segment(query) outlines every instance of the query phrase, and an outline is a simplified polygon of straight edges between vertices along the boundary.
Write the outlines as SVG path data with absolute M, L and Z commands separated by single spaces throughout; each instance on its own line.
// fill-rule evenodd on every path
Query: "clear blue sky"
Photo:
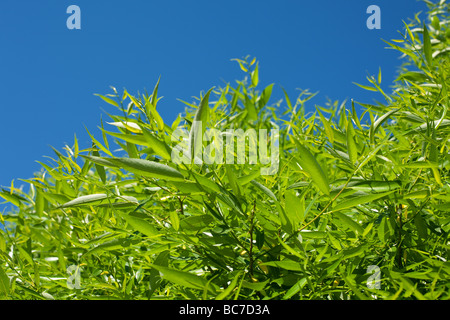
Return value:
M 281 97 L 281 84 L 294 100 L 300 88 L 320 92 L 310 105 L 323 105 L 327 98 L 342 100 L 347 98 L 369 103 L 382 97 L 356 87 L 352 82 L 365 83 L 367 74 L 376 74 L 381 66 L 384 87 L 388 91 L 400 62 L 398 53 L 387 49 L 382 39 L 398 38 L 398 32 L 403 26 L 402 20 L 413 19 L 415 12 L 426 11 L 424 2 L 413 0 L 323 0 L 319 1 L 287 0 L 268 1 L 262 0 L 193 1 L 95 0 L 0 0 L 0 124 L 0 186 L 8 187 L 14 178 L 16 186 L 20 184 L 19 178 L 31 178 L 40 167 L 35 160 L 48 161 L 44 156 L 55 156 L 49 145 L 61 150 L 65 144 L 72 145 L 74 133 L 80 138 L 80 147 L 90 147 L 90 142 L 84 126 L 100 138 L 97 128 L 102 114 L 104 119 L 108 119 L 103 111 L 115 112 L 114 108 L 93 95 L 111 93 L 110 86 L 133 93 L 152 89 L 161 74 L 160 93 L 165 98 L 157 105 L 161 115 L 170 123 L 185 107 L 177 98 L 189 101 L 203 90 L 242 78 L 243 74 L 236 63 L 229 60 L 249 55 L 256 56 L 260 63 L 260 82 L 262 86 L 275 82 L 274 96 Z M 381 30 L 370 30 L 366 27 L 367 7 L 374 4 L 381 8 Z M 81 8 L 81 30 L 67 30 L 67 7 L 73 3 Z

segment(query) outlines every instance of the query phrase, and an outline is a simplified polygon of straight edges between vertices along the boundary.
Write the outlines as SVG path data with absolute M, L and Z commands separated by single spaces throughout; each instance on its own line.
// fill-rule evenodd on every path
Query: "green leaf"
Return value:
M 428 228 L 426 223 L 420 213 L 419 213 L 414 216 L 414 223 L 417 229 L 419 237 L 424 240 L 427 240 L 428 236 Z
M 0 268 L 0 297 L 2 296 L 6 296 L 9 294 L 10 288 L 10 282 L 9 278 L 6 274 L 1 265 Z
M 98 96 L 104 100 L 106 102 L 117 107 L 119 107 L 118 103 L 110 98 L 102 95 L 100 94 L 93 94 L 97 96 Z
M 121 122 L 107 122 L 108 124 L 121 128 L 126 129 L 131 132 L 136 133 L 142 133 L 142 129 L 141 128 L 137 123 L 128 121 L 125 121 Z
M 270 280 L 270 279 L 265 280 L 267 281 L 261 282 L 249 282 L 245 280 L 243 280 L 242 285 L 244 287 L 253 290 L 259 291 L 263 290 Z
M 298 158 L 299 163 L 302 168 L 310 177 L 314 183 L 321 191 L 327 195 L 329 195 L 329 191 L 330 192 L 328 179 L 321 167 L 315 158 L 309 150 L 304 146 L 296 140 L 295 142 L 298 148 Z
M 210 88 L 202 99 L 199 105 L 195 114 L 189 136 L 189 139 L 191 151 L 192 161 L 194 161 L 197 155 L 202 153 L 202 148 L 203 138 L 209 119 L 209 98 L 210 94 L 214 88 Z M 196 126 L 201 123 L 201 130 Z
M 374 143 L 374 136 L 377 130 L 383 122 L 387 120 L 390 116 L 399 110 L 400 109 L 394 109 L 384 114 L 373 123 L 370 128 L 369 132 L 369 136 L 371 143 Z
M 150 278 L 149 283 L 150 281 L 149 295 L 152 295 L 155 290 L 159 287 L 161 279 L 160 275 L 158 270 L 152 268 L 150 272 Z M 154 261 L 154 264 L 157 265 L 165 267 L 169 266 L 168 265 L 168 259 L 170 252 L 169 250 L 165 250 L 158 254 L 158 255 Z
M 350 161 L 353 165 L 355 164 L 358 158 L 358 153 L 356 144 L 355 139 L 355 134 L 353 126 L 351 119 L 348 119 L 347 124 L 347 143 L 348 153 Z
M 264 193 L 271 198 L 276 201 L 278 201 L 278 200 L 273 192 L 269 189 L 260 183 L 254 180 L 253 180 L 250 182 Z
M 171 152 L 172 152 L 169 146 L 158 138 L 153 134 L 148 131 L 148 130 L 144 129 L 143 132 L 145 140 L 146 139 L 148 146 L 149 146 L 153 149 L 156 154 L 157 155 L 167 160 L 171 160 Z
M 178 214 L 175 210 L 171 210 L 169 214 L 170 220 L 171 223 L 173 228 L 177 231 L 179 230 L 180 225 L 180 221 L 178 215 Z
M 425 73 L 413 71 L 408 71 L 410 72 L 402 73 L 396 80 L 396 81 L 401 80 L 406 80 L 416 82 L 425 82 L 429 81 L 429 78 Z
M 390 232 L 387 219 L 388 219 L 387 217 L 383 217 L 377 229 L 379 239 L 382 243 L 386 243 L 386 242 L 390 236 Z
M 11 195 L 11 193 L 4 190 L 2 191 L 0 191 L 0 197 L 4 198 L 4 199 L 18 207 L 21 205 L 21 197 L 18 196 L 13 193 Z
M 127 96 L 129 97 L 131 101 L 138 109 L 142 110 L 141 105 L 142 107 L 142 105 L 139 100 L 135 98 L 135 97 L 131 95 L 127 92 Z M 129 110 L 130 111 L 131 111 L 132 105 L 130 105 Z
M 243 186 L 255 179 L 259 177 L 261 175 L 261 171 L 259 170 L 254 170 L 254 171 L 247 175 L 243 176 L 237 178 L 237 180 L 240 186 Z
M 49 202 L 53 204 L 58 204 L 56 203 L 63 204 L 67 202 L 70 201 L 70 198 L 65 195 L 61 194 L 54 193 L 50 192 L 43 192 L 42 194 L 45 199 Z
M 161 275 L 161 277 L 169 281 L 182 286 L 193 289 L 201 290 L 205 290 L 208 283 L 209 282 L 205 279 L 188 272 L 181 271 L 166 267 L 161 266 L 154 264 L 150 264 L 151 267 L 159 271 Z M 214 294 L 217 289 L 213 283 L 209 283 L 207 290 Z
M 438 120 L 432 121 L 429 123 L 424 123 L 416 128 L 407 133 L 408 134 L 419 132 L 422 132 L 428 130 L 428 127 L 434 126 L 436 130 L 437 128 L 442 129 L 449 126 L 450 126 L 450 120 L 448 119 L 444 119 L 442 120 Z
M 251 74 L 251 76 L 252 86 L 255 87 L 258 85 L 259 81 L 259 63 L 257 63 L 254 70 Z
M 152 103 L 147 103 L 151 116 L 149 117 L 153 118 L 157 125 L 158 130 L 161 132 L 165 129 L 164 128 L 165 125 L 163 120 L 159 113 L 157 112 L 156 107 L 151 104 Z
M 108 197 L 107 194 L 90 194 L 92 195 L 87 195 L 79 197 L 61 205 L 59 208 L 64 208 L 76 206 L 90 205 L 95 202 L 100 202 Z
M 99 176 L 104 184 L 105 182 L 106 184 L 106 174 L 105 170 L 103 166 L 97 163 L 95 163 L 96 171 Z M 93 151 L 93 156 L 98 157 L 100 156 L 98 151 L 96 150 Z
M 236 288 L 237 282 L 243 273 L 243 271 L 239 271 L 236 275 L 232 281 L 225 290 L 216 297 L 216 300 L 222 300 L 224 299 L 231 294 L 234 289 Z
M 401 181 L 385 181 L 367 180 L 363 180 L 365 181 L 353 182 L 352 184 L 352 182 L 348 184 L 348 188 L 350 188 L 354 190 L 366 192 L 384 192 L 394 190 L 401 188 Z
M 283 90 L 286 101 L 287 106 L 288 104 L 289 109 L 292 109 L 292 104 L 288 95 L 284 88 L 281 89 Z
M 268 102 L 271 96 L 273 87 L 273 84 L 270 84 L 264 89 L 259 99 L 259 108 L 262 109 Z
M 194 172 L 191 172 L 193 176 L 196 181 L 200 186 L 203 189 L 209 193 L 209 192 L 213 192 L 220 193 L 223 191 L 219 185 L 213 181 L 206 177 L 201 175 Z
M 311 231 L 303 230 L 298 234 L 302 236 L 302 238 L 311 239 L 322 239 L 327 237 L 327 233 L 322 231 Z
M 303 271 L 303 269 L 300 263 L 292 260 L 289 260 L 285 259 L 287 260 L 277 261 L 271 261 L 262 263 L 262 265 L 270 266 L 275 267 L 281 268 L 286 270 L 295 271 Z
M 114 239 L 110 241 L 105 242 L 95 247 L 90 250 L 85 252 L 83 255 L 85 257 L 92 254 L 103 251 L 108 251 L 119 250 L 124 248 L 130 246 L 131 243 L 129 239 L 123 238 L 117 238 L 119 239 Z
M 404 168 L 409 168 L 413 169 L 422 168 L 438 168 L 438 164 L 430 161 L 418 161 L 409 163 L 401 165 L 400 165 L 397 167 Z
M 340 251 L 341 250 L 342 250 L 341 244 L 340 244 L 339 240 L 336 239 L 332 234 L 333 233 L 328 233 L 328 237 L 331 243 L 334 247 L 335 248 Z
M 82 157 L 94 163 L 94 164 L 98 164 L 103 166 L 112 167 L 118 167 L 106 158 L 102 157 L 85 155 L 81 155 L 81 157 Z
M 238 59 L 231 59 L 231 61 L 236 61 L 238 62 L 240 67 L 242 71 L 247 72 L 248 72 L 248 70 L 244 65 L 245 61 Z
M 362 85 L 354 82 L 352 82 L 356 85 L 364 89 L 369 91 L 373 91 L 377 92 L 378 90 L 376 88 L 368 86 Z
M 162 76 L 160 76 L 154 88 L 151 98 L 151 102 L 154 108 L 156 108 L 158 100 L 158 95 L 157 97 L 159 85 L 161 77 Z
M 124 210 L 127 209 L 135 208 L 139 204 L 138 200 L 134 197 L 130 196 L 121 196 L 116 199 L 120 200 L 120 201 L 105 203 L 99 204 L 95 206 L 98 207 L 104 207 L 120 209 Z
M 239 85 L 236 89 L 232 88 L 231 88 L 234 92 L 233 97 L 231 103 L 231 110 L 234 111 L 236 110 L 236 108 L 239 98 L 241 85 Z
M 142 159 L 120 158 L 107 158 L 106 160 L 112 163 L 117 167 L 130 171 L 136 174 L 148 177 L 157 178 L 176 181 L 184 181 L 184 176 L 180 172 L 173 168 L 166 165 L 161 164 L 157 162 Z
M 131 134 L 132 133 L 125 134 L 107 131 L 102 129 L 105 133 L 109 135 L 123 140 L 130 143 L 145 146 L 149 145 L 148 144 L 147 140 L 145 139 L 143 135 L 139 135 Z
M 285 196 L 285 209 L 286 215 L 291 222 L 291 223 L 294 227 L 303 222 L 304 218 L 305 209 L 305 205 L 304 198 L 301 198 L 297 197 L 293 191 L 286 191 Z
M 331 143 L 334 143 L 334 131 L 333 131 L 329 120 L 324 117 L 322 113 L 318 110 L 317 110 L 319 114 L 320 118 L 325 130 L 325 132 L 327 136 Z
M 200 188 L 196 182 L 192 182 L 188 181 L 184 182 L 178 181 L 170 181 L 169 183 L 175 187 L 182 193 L 188 194 L 197 193 L 203 193 L 204 191 Z
M 438 16 L 435 15 L 432 19 L 432 25 L 434 29 L 439 30 L 440 28 L 440 21 L 438 17 Z
M 258 113 L 255 106 L 253 102 L 248 96 L 249 95 L 245 94 L 245 108 L 247 112 L 249 120 L 252 121 L 254 121 L 258 119 Z
M 213 219 L 210 215 L 206 214 L 197 216 L 192 216 L 182 219 L 180 222 L 180 230 L 187 232 L 196 232 L 202 229 L 207 227 L 213 220 Z
M 241 192 L 240 187 L 237 180 L 233 167 L 230 165 L 225 165 L 226 173 L 226 175 L 228 179 L 229 184 L 234 194 L 234 195 L 239 197 L 241 196 Z
M 340 212 L 336 212 L 332 214 L 339 219 L 343 224 L 352 230 L 357 232 L 361 235 L 363 234 L 364 230 L 361 225 L 356 222 L 347 215 Z
M 35 264 L 34 263 L 33 259 L 31 255 L 31 252 L 29 252 L 21 246 L 18 245 L 17 248 L 23 258 L 31 265 Z
M 2 233 L 3 233 L 0 229 L 0 254 L 3 250 L 4 253 L 6 253 L 6 242 L 5 238 Z
M 369 203 L 384 197 L 393 193 L 395 190 L 392 191 L 383 193 L 373 194 L 365 194 L 361 195 L 353 196 L 344 200 L 340 202 L 333 208 L 333 212 L 335 212 L 341 210 L 355 207 L 359 205 Z
M 307 278 L 303 278 L 301 279 L 289 289 L 283 297 L 282 299 L 285 300 L 289 299 L 302 289 L 307 283 Z
M 140 218 L 139 217 L 117 211 L 117 214 L 123 218 L 128 224 L 136 230 L 140 232 L 148 237 L 152 237 L 150 238 L 161 236 L 161 235 L 158 231 L 154 226 L 144 219 Z
M 428 30 L 425 24 L 423 26 L 423 52 L 426 60 L 429 65 L 431 65 L 432 61 L 432 49 L 430 37 Z
M 372 150 L 370 152 L 359 164 L 356 172 L 359 171 L 361 171 L 364 166 L 374 157 L 383 146 L 385 144 L 380 144 Z
M 94 138 L 92 134 L 91 134 L 87 128 L 85 128 L 91 138 L 93 142 L 98 147 L 104 152 L 110 156 L 112 156 L 112 153 L 107 149 L 109 148 L 104 147 L 99 141 Z

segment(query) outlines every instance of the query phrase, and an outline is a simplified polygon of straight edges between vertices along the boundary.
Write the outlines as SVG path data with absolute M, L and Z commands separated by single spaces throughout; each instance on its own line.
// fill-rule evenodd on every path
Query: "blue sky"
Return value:
M 164 98 L 158 104 L 159 112 L 169 124 L 185 107 L 177 98 L 190 101 L 202 91 L 244 77 L 238 65 L 230 59 L 256 55 L 260 65 L 260 86 L 275 83 L 273 96 L 280 97 L 282 85 L 294 100 L 301 88 L 320 93 L 309 106 L 324 105 L 327 97 L 336 100 L 349 99 L 369 103 L 382 97 L 356 87 L 353 82 L 365 84 L 367 74 L 376 74 L 381 67 L 383 75 L 383 86 L 388 92 L 400 62 L 398 53 L 388 49 L 381 39 L 390 40 L 398 37 L 404 22 L 420 11 L 426 11 L 425 3 L 414 0 L 327 0 L 317 1 L 289 0 L 267 1 L 263 0 L 191 1 L 172 0 L 156 1 L 74 0 L 70 1 L 54 0 L 1 0 L 0 5 L 0 124 L 0 186 L 8 187 L 14 178 L 16 186 L 20 184 L 19 178 L 31 178 L 40 167 L 36 160 L 47 162 L 45 156 L 54 156 L 50 145 L 60 150 L 67 144 L 72 145 L 75 132 L 81 148 L 91 146 L 85 126 L 99 138 L 100 117 L 108 119 L 104 112 L 115 112 L 114 107 L 108 105 L 93 94 L 111 94 L 110 85 L 134 93 L 152 90 L 159 76 L 161 80 L 159 92 Z M 67 7 L 74 4 L 81 8 L 81 30 L 70 30 L 66 28 Z M 370 30 L 366 27 L 367 7 L 374 4 L 381 8 L 381 30 Z

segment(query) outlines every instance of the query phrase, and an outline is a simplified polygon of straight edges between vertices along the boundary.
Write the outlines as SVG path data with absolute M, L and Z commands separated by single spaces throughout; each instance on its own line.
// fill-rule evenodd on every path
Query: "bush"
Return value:
M 63 151 L 54 150 L 56 155 L 51 163 L 42 165 L 44 170 L 25 182 L 30 185 L 29 193 L 13 188 L 0 194 L 17 208 L 1 217 L 6 229 L 0 232 L 0 296 L 9 299 L 375 299 L 450 299 L 449 235 L 450 227 L 449 143 L 450 121 L 448 114 L 450 80 L 448 3 L 435 4 L 429 3 L 429 25 L 417 19 L 405 25 L 404 37 L 388 44 L 404 55 L 405 60 L 391 94 L 387 94 L 380 88 L 381 74 L 368 78 L 368 84 L 361 87 L 381 93 L 387 103 L 372 104 L 336 102 L 307 113 L 304 105 L 314 96 L 305 90 L 294 102 L 286 93 L 284 101 L 269 105 L 273 84 L 259 89 L 259 63 L 249 58 L 236 60 L 246 75 L 244 80 L 208 91 L 199 98 L 197 104 L 186 103 L 186 112 L 169 125 L 157 112 L 159 80 L 152 94 L 134 95 L 116 90 L 101 98 L 118 109 L 111 122 L 101 124 L 102 139 L 92 136 L 92 145 L 81 150 L 77 140 Z M 229 151 L 231 133 L 247 132 L 248 139 L 234 141 L 239 149 Z M 203 161 L 190 161 L 189 154 L 199 156 Z M 282 106 L 286 108 L 284 115 L 277 112 Z

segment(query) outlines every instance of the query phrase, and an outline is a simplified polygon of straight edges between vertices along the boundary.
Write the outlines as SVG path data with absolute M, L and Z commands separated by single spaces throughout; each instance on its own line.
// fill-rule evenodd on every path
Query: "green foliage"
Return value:
M 362 87 L 380 93 L 387 102 L 374 105 L 360 103 L 363 113 L 357 114 L 353 100 L 350 111 L 345 104 L 336 102 L 307 114 L 305 104 L 313 95 L 304 90 L 293 104 L 285 92 L 285 113 L 280 116 L 281 101 L 269 105 L 273 85 L 259 90 L 260 69 L 256 59 L 235 59 L 247 77 L 233 85 L 212 89 L 198 99 L 198 104 L 187 103 L 185 113 L 170 124 L 163 121 L 157 110 L 159 79 L 151 95 L 132 95 L 126 91 L 99 97 L 119 110 L 118 115 L 111 115 L 111 132 L 101 125 L 103 143 L 91 135 L 92 145 L 80 151 L 77 139 L 63 153 L 58 151 L 50 164 L 43 164 L 43 171 L 25 182 L 30 185 L 29 193 L 15 187 L 1 190 L 0 196 L 17 208 L 0 216 L 7 228 L 0 232 L 0 297 L 10 299 L 367 299 L 450 299 L 449 234 L 450 230 L 449 139 L 450 37 L 449 4 L 430 4 L 428 25 L 417 18 L 405 26 L 405 36 L 388 44 L 406 56 L 392 94 L 388 95 L 380 88 L 381 72 Z M 261 176 L 262 163 L 246 164 L 173 163 L 170 159 L 176 143 L 170 139 L 179 126 L 190 132 L 189 141 L 198 141 L 193 132 L 194 120 L 202 120 L 207 126 L 224 132 L 228 129 L 279 129 L 279 169 L 275 175 Z M 379 287 L 368 286 L 373 265 L 380 269 Z M 73 281 L 78 271 L 79 283 Z

